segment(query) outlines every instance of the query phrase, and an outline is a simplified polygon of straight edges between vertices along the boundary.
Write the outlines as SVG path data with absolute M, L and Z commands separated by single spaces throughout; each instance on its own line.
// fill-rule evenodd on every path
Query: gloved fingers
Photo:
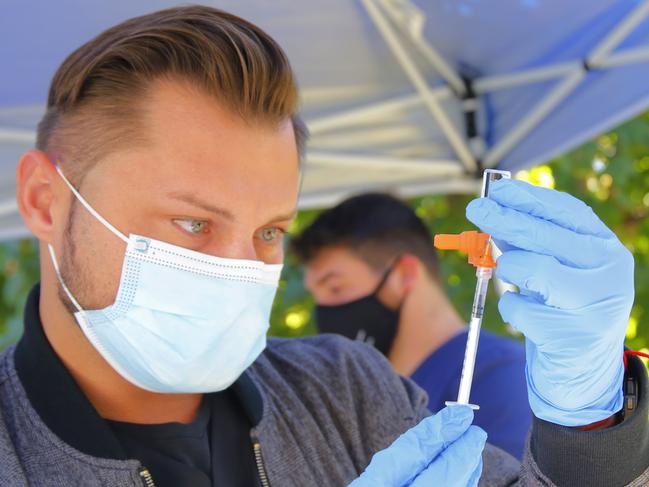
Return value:
M 603 299 L 584 308 L 568 309 L 557 308 L 543 304 L 536 297 L 506 291 L 501 297 L 498 303 L 498 308 L 503 320 L 511 325 L 540 347 L 547 351 L 546 344 L 552 344 L 552 352 L 555 359 L 559 359 L 565 364 L 579 362 L 588 350 L 589 355 L 601 343 L 605 344 L 624 336 L 633 299 L 632 295 L 621 294 L 609 299 Z M 609 315 L 612 307 L 626 310 L 624 319 L 613 320 L 601 320 Z
M 567 229 L 583 234 L 587 234 L 605 238 L 613 238 L 614 234 L 599 218 L 587 204 L 569 194 L 537 186 L 521 181 L 503 179 L 493 182 L 490 186 L 489 197 L 501 205 L 554 223 Z
M 619 290 L 620 283 L 615 279 L 606 278 L 612 273 L 608 272 L 602 273 L 602 269 L 580 269 L 568 266 L 562 264 L 554 257 L 521 250 L 512 250 L 504 253 L 498 258 L 496 270 L 496 274 L 499 279 L 519 287 L 523 294 L 534 297 L 539 301 L 550 306 L 565 309 L 575 309 L 586 306 L 616 294 Z
M 411 487 L 425 487 L 441 485 L 448 487 L 476 487 L 482 471 L 482 454 L 487 438 L 487 434 L 477 426 L 471 426 L 461 437 L 446 449 L 423 471 L 412 482 Z
M 452 444 L 466 432 L 473 420 L 473 411 L 468 407 L 455 406 L 444 408 L 435 415 L 425 418 L 418 424 L 400 436 L 387 448 L 375 454 L 369 465 L 360 477 L 350 485 L 354 487 L 369 486 L 389 486 L 400 487 L 409 483 L 437 457 L 446 448 Z
M 562 263 L 582 268 L 597 267 L 608 261 L 611 257 L 612 252 L 617 251 L 620 244 L 616 239 L 604 239 L 590 235 L 583 235 L 566 229 L 551 222 L 502 206 L 488 198 L 480 198 L 469 203 L 466 210 L 466 217 L 483 231 L 493 236 L 496 240 L 505 242 L 517 248 L 555 257 Z
M 564 311 L 543 304 L 534 297 L 508 291 L 502 295 L 498 303 L 498 308 L 503 320 L 525 335 L 526 338 L 536 344 L 541 345 L 551 340 L 561 340 L 560 329 L 563 324 Z M 563 333 L 574 334 L 574 330 L 567 329 Z M 566 350 L 567 354 L 575 351 Z

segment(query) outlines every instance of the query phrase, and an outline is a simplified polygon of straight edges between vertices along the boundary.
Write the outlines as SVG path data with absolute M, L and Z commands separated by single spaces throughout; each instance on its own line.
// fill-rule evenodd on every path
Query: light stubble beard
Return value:
M 61 277 L 70 292 L 83 309 L 91 309 L 90 304 L 91 299 L 88 293 L 91 289 L 91 279 L 87 276 L 86 267 L 79 262 L 76 243 L 77 238 L 81 238 L 84 231 L 83 227 L 87 225 L 79 225 L 80 216 L 78 211 L 79 205 L 77 201 L 73 200 L 68 214 L 68 218 L 63 238 L 63 246 L 61 256 L 60 269 Z M 61 302 L 69 313 L 73 315 L 79 311 L 64 290 L 62 286 L 58 285 L 58 296 Z

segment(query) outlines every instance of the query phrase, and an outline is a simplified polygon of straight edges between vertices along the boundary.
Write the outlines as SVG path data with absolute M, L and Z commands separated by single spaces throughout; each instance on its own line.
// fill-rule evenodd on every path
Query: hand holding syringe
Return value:
M 468 231 L 457 235 L 436 235 L 434 241 L 435 247 L 444 250 L 458 250 L 467 254 L 469 263 L 475 266 L 477 280 L 468 333 L 462 372 L 457 401 L 453 402 L 447 400 L 446 405 L 467 405 L 477 410 L 479 406 L 470 404 L 469 401 L 480 331 L 484 310 L 484 306 L 489 282 L 492 276 L 493 269 L 496 265 L 492 255 L 492 241 L 490 236 L 476 231 Z M 506 171 L 486 170 L 483 178 L 482 197 L 487 197 L 491 181 L 510 177 L 510 173 Z

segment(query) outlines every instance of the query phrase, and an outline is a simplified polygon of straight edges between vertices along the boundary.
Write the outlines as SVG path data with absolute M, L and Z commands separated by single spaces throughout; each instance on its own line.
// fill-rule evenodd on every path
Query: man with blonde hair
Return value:
M 333 337 L 266 341 L 269 314 L 283 259 L 282 237 L 294 216 L 305 130 L 297 114 L 297 89 L 288 61 L 279 46 L 261 29 L 237 17 L 205 6 L 174 8 L 134 18 L 109 29 L 76 50 L 62 64 L 52 80 L 45 114 L 38 128 L 37 148 L 22 155 L 17 168 L 17 200 L 24 222 L 40 242 L 41 281 L 30 294 L 24 311 L 25 332 L 19 343 L 0 355 L 0 486 L 46 486 L 328 486 L 477 485 L 509 486 L 519 478 L 517 461 L 487 444 L 469 409 L 456 406 L 429 417 L 424 392 L 392 372 L 388 363 L 370 348 Z M 537 424 L 519 481 L 547 485 L 546 478 L 607 478 L 607 470 L 622 471 L 624 478 L 637 478 L 648 464 L 645 445 L 634 434 L 646 435 L 646 402 L 639 403 L 640 413 L 628 419 L 612 417 L 606 425 L 622 423 L 596 436 L 554 424 Z M 564 323 L 569 331 L 582 334 L 585 343 L 605 343 L 620 333 L 581 332 L 573 323 Z M 623 322 L 628 300 L 621 300 L 609 315 L 612 324 Z M 577 462 L 552 449 L 559 438 L 564 448 L 574 448 Z M 581 424 L 592 423 L 591 407 L 573 414 Z M 618 254 L 608 256 L 627 276 L 630 264 Z M 634 361 L 631 368 L 646 396 L 645 375 Z M 614 447 L 625 458 L 600 462 Z M 554 369 L 545 367 L 541 377 L 550 377 Z M 563 383 L 576 384 L 568 374 Z M 615 381 L 601 380 L 606 389 Z

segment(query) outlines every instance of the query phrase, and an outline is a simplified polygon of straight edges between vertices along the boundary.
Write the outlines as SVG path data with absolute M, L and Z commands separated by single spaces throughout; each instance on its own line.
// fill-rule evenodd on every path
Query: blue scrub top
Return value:
M 531 426 L 532 415 L 528 401 L 525 374 L 525 353 L 523 345 L 513 340 L 485 331 L 481 331 L 477 355 L 470 402 L 479 405 L 480 409 L 476 411 L 474 423 L 484 429 L 488 435 L 488 442 L 521 459 L 527 434 Z M 455 401 L 457 397 L 468 330 L 464 330 L 431 354 L 417 369 L 411 378 L 429 394 L 429 410 L 436 412 L 445 407 L 445 401 Z

